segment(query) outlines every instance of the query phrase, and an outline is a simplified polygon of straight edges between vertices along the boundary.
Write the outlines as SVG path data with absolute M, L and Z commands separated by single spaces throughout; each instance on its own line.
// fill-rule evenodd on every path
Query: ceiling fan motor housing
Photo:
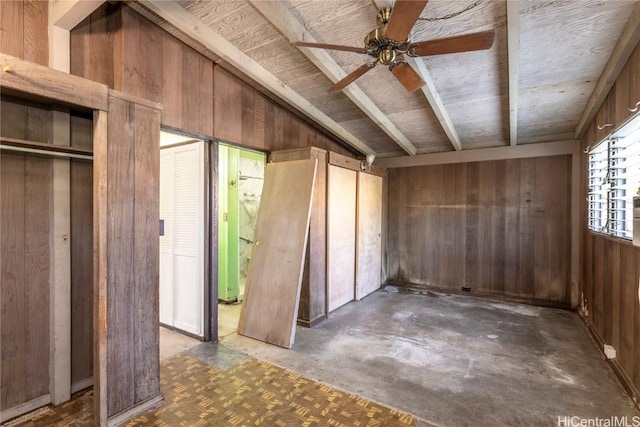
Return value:
M 394 56 L 395 58 L 395 52 L 404 53 L 407 51 L 411 42 L 410 37 L 403 41 L 399 42 L 388 39 L 385 33 L 387 27 L 383 26 L 375 29 L 366 36 L 364 40 L 365 48 L 369 55 L 379 59 L 381 63 L 385 64 L 381 57 L 381 53 L 384 51 L 393 51 Z

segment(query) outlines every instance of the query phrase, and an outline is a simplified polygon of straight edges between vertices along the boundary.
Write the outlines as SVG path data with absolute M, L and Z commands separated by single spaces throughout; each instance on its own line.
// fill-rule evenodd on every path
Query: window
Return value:
M 589 152 L 588 171 L 588 183 L 589 187 L 588 202 L 588 226 L 592 230 L 623 238 L 632 239 L 632 228 L 633 198 L 640 187 L 640 115 L 603 141 Z

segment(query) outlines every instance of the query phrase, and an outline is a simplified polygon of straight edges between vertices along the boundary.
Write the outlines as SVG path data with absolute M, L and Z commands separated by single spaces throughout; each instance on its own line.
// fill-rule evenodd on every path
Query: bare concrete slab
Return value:
M 576 314 L 568 311 L 433 293 L 415 294 L 405 292 L 391 293 L 379 291 L 361 301 L 351 303 L 333 312 L 329 320 L 315 329 L 298 328 L 294 348 L 287 350 L 234 334 L 221 339 L 223 345 L 292 370 L 375 401 L 416 415 L 422 420 L 421 425 L 464 426 L 557 426 L 560 417 L 578 417 L 584 419 L 626 417 L 629 422 L 640 420 L 640 416 Z

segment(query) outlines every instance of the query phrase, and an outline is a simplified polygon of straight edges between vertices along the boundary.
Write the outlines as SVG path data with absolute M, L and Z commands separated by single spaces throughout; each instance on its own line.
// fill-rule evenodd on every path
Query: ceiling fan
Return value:
M 364 48 L 331 44 L 299 41 L 292 43 L 296 46 L 328 49 L 352 52 L 369 55 L 376 59 L 372 62 L 364 64 L 335 84 L 327 91 L 332 92 L 340 91 L 373 68 L 379 63 L 388 66 L 390 70 L 407 91 L 412 92 L 422 87 L 425 83 L 421 77 L 405 60 L 403 56 L 417 57 L 489 49 L 493 44 L 495 34 L 494 30 L 440 39 L 414 42 L 410 39 L 410 32 L 429 0 L 396 0 L 393 8 L 384 8 L 377 13 L 377 21 L 381 26 L 372 31 L 364 38 Z

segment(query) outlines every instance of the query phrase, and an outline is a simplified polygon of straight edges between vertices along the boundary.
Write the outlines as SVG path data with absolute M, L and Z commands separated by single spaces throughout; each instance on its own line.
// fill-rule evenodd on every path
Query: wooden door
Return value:
M 355 264 L 356 232 L 356 193 L 357 175 L 356 171 L 329 165 L 328 176 L 328 186 L 327 207 L 328 211 L 327 230 L 327 240 L 328 252 L 327 256 L 328 310 L 330 312 L 353 300 L 355 296 Z
M 244 298 L 238 328 L 239 334 L 290 349 L 293 343 L 309 228 L 309 224 L 317 161 L 316 158 L 279 163 L 269 163 L 266 167 L 261 203 L 256 224 L 254 248 L 250 259 Z
M 356 299 L 361 299 L 380 287 L 382 256 L 382 242 L 381 238 L 382 228 L 382 177 L 358 172 L 357 222 L 356 291 Z

